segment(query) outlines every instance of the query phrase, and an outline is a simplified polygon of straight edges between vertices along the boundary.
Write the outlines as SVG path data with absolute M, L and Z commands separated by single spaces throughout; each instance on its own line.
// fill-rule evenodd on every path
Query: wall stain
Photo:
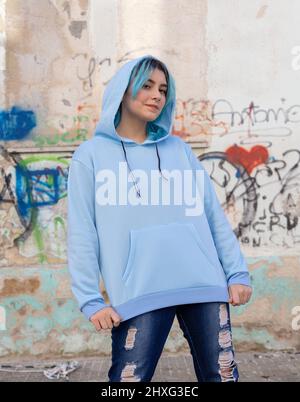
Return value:
M 12 278 L 10 279 L 4 279 L 3 284 L 3 286 L 0 292 L 0 296 L 3 297 L 7 297 L 16 295 L 21 294 L 32 294 L 39 288 L 40 284 L 40 280 L 37 278 L 33 278 L 22 280 Z

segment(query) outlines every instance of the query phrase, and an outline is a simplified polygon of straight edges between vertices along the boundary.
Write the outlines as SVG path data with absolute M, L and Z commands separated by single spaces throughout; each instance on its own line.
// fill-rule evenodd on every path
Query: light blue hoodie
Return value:
M 229 302 L 228 285 L 239 284 L 251 286 L 246 261 L 240 249 L 239 243 L 225 215 L 216 195 L 211 179 L 189 145 L 180 138 L 171 134 L 175 110 L 175 98 L 165 107 L 157 119 L 148 126 L 148 137 L 142 144 L 128 138 L 122 137 L 116 132 L 114 120 L 134 66 L 147 55 L 125 63 L 112 78 L 105 89 L 100 120 L 93 138 L 82 143 L 75 151 L 70 166 L 68 180 L 68 266 L 71 276 L 72 291 L 78 302 L 80 309 L 88 319 L 96 312 L 107 306 L 113 307 L 120 316 L 122 321 L 146 312 L 172 305 L 205 302 Z M 150 171 L 157 171 L 157 167 L 171 171 L 177 169 L 181 172 L 188 169 L 192 172 L 193 182 L 196 189 L 196 171 L 201 172 L 204 179 L 202 198 L 203 213 L 194 216 L 187 214 L 187 205 L 171 202 L 167 205 L 160 200 L 158 205 L 142 204 L 138 192 L 145 193 L 147 188 L 142 186 L 142 180 L 138 181 L 139 189 L 130 180 L 130 170 L 141 169 L 150 180 Z M 116 199 L 111 198 L 107 205 L 98 201 L 104 197 L 105 177 L 107 182 L 111 175 L 120 180 L 119 161 L 126 165 L 126 176 L 132 199 L 136 198 L 136 202 L 121 203 L 119 197 L 125 187 L 117 185 Z M 110 304 L 106 304 L 98 286 L 102 277 Z

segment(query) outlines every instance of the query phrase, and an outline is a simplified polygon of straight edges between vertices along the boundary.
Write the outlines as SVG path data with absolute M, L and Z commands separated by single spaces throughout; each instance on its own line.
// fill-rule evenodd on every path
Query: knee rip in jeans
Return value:
M 233 381 L 231 380 L 236 381 L 236 379 L 233 374 L 234 374 L 234 370 L 236 366 L 234 359 L 233 353 L 230 349 L 229 351 L 221 351 L 219 355 L 219 361 L 218 359 L 219 367 L 220 367 L 219 372 L 222 382 Z
M 234 370 L 236 366 L 232 349 L 232 340 L 230 328 L 228 325 L 229 317 L 227 307 L 225 303 L 220 305 L 219 315 L 220 323 L 220 327 L 226 326 L 227 328 L 220 329 L 219 336 L 219 344 L 222 349 L 220 352 L 218 361 L 220 369 L 219 368 L 219 373 L 221 377 L 222 382 L 230 381 L 235 380 L 234 375 Z
M 134 375 L 134 372 L 136 368 L 136 364 L 134 363 L 126 363 L 126 364 L 121 374 L 121 382 L 139 382 L 140 380 L 141 379 Z
M 219 335 L 219 344 L 222 349 L 224 349 L 232 347 L 232 342 L 231 331 L 228 329 L 222 329 L 224 330 L 220 330 Z
M 220 304 L 219 311 L 220 326 L 225 326 L 228 322 L 228 320 L 229 318 L 226 304 Z
M 133 349 L 135 340 L 135 337 L 137 330 L 135 327 L 130 327 L 128 331 L 125 344 L 125 349 L 128 350 Z

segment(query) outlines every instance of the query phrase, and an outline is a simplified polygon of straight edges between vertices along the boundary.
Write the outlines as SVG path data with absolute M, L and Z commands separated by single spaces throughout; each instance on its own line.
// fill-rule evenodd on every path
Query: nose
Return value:
M 153 99 L 159 101 L 161 100 L 161 94 L 159 90 L 156 92 L 156 90 L 153 96 Z

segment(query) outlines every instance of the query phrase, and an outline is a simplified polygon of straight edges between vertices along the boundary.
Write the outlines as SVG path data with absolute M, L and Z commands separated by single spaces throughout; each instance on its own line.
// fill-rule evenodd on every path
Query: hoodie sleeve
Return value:
M 193 169 L 204 170 L 204 207 L 205 211 L 220 261 L 226 275 L 228 286 L 235 284 L 239 284 L 246 285 L 251 287 L 251 283 L 248 269 L 246 261 L 241 251 L 239 242 L 224 212 L 218 199 L 211 179 L 201 163 L 192 150 L 189 144 L 185 143 L 187 153 Z
M 68 234 L 67 238 L 68 244 L 68 267 L 71 277 L 71 288 L 74 295 L 78 302 L 81 312 L 89 319 L 94 314 L 105 307 L 111 306 L 106 304 L 100 290 L 100 280 L 101 276 L 99 264 L 99 245 L 98 236 L 95 223 L 94 202 L 95 196 L 93 171 L 82 162 L 73 157 L 69 168 L 68 179 Z

